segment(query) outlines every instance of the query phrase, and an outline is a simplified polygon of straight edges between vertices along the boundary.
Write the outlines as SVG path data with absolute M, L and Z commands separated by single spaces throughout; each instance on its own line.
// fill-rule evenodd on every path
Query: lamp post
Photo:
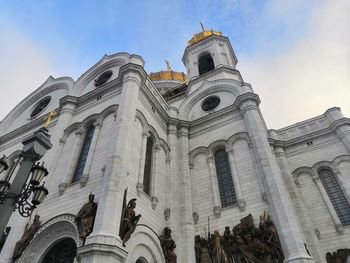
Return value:
M 4 180 L 0 181 L 0 233 L 3 233 L 14 209 L 17 209 L 22 216 L 26 217 L 30 216 L 33 210 L 42 202 L 44 197 L 49 193 L 44 186 L 44 184 L 40 185 L 41 181 L 48 173 L 42 162 L 42 164 L 34 164 L 53 146 L 50 142 L 50 136 L 46 128 L 41 128 L 32 135 L 22 141 L 23 147 L 21 155 L 21 160 L 19 168 L 11 184 L 10 180 L 15 170 L 13 168 Z M 0 158 L 0 173 L 8 169 L 6 157 Z M 32 194 L 32 200 L 30 203 L 29 198 Z M 29 182 L 27 182 L 30 175 L 31 175 Z

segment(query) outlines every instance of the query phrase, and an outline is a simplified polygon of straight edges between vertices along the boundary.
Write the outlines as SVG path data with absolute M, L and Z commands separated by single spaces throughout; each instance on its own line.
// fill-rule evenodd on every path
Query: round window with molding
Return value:
M 31 118 L 33 118 L 40 114 L 47 106 L 50 102 L 51 101 L 51 97 L 49 96 L 44 98 L 40 101 L 39 101 L 32 111 L 30 115 Z
M 215 109 L 220 103 L 220 98 L 217 96 L 213 96 L 206 98 L 202 104 L 202 110 L 205 111 L 211 111 Z
M 110 70 L 103 72 L 102 74 L 98 76 L 96 80 L 93 81 L 95 82 L 94 85 L 96 87 L 98 87 L 104 84 L 110 79 L 113 74 L 114 73 Z

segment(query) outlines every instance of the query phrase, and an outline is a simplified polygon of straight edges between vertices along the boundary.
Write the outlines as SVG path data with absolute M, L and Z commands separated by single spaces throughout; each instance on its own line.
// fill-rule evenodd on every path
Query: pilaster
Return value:
M 214 162 L 213 157 L 209 156 L 208 158 L 207 156 L 207 162 L 208 164 L 210 177 L 212 189 L 213 203 L 214 204 L 213 211 L 214 215 L 218 218 L 220 217 L 221 213 L 221 203 L 219 193 L 219 189 L 218 182 L 215 165 Z
M 180 124 L 178 135 L 179 135 L 179 157 L 180 163 L 179 167 L 180 169 L 179 173 L 180 177 L 180 196 L 181 234 L 181 257 L 179 258 L 179 262 L 195 262 L 195 255 L 193 247 L 194 230 L 193 215 L 192 200 L 191 183 L 189 161 L 189 135 L 188 131 L 189 127 L 187 124 Z
M 79 128 L 75 135 L 74 141 L 72 145 L 73 150 L 68 153 L 70 153 L 67 157 L 66 155 L 67 164 L 63 173 L 62 180 L 58 187 L 59 194 L 62 195 L 66 189 L 67 186 L 71 183 L 70 180 L 71 180 L 78 157 L 79 154 L 81 141 L 82 141 L 83 133 Z
M 286 262 L 302 262 L 301 260 L 314 261 L 307 253 L 304 244 L 304 239 L 299 227 L 297 219 L 290 200 L 286 194 L 286 190 L 283 182 L 281 173 L 274 155 L 271 150 L 267 137 L 267 133 L 266 126 L 261 116 L 258 106 L 260 102 L 259 98 L 256 94 L 250 93 L 245 93 L 237 98 L 235 105 L 240 108 L 244 118 L 245 125 L 247 129 L 257 156 L 258 165 L 260 165 L 262 173 L 262 180 L 266 192 L 270 213 L 278 231 L 280 237 L 282 248 L 284 252 Z
M 123 198 L 123 194 L 125 186 L 124 179 L 127 175 L 128 148 L 131 140 L 129 131 L 133 128 L 138 100 L 138 95 L 141 84 L 142 74 L 136 70 L 123 72 L 123 83 L 117 117 L 115 123 L 114 132 L 108 152 L 108 157 L 105 166 L 106 168 L 102 183 L 102 187 L 99 199 L 99 204 L 96 215 L 93 232 L 86 240 L 86 245 L 90 250 L 84 254 L 89 256 L 81 256 L 81 262 L 95 263 L 100 262 L 123 262 L 126 255 L 121 248 L 121 241 L 118 236 L 120 221 Z M 105 253 L 106 248 L 112 248 Z M 133 198 L 129 194 L 128 199 Z
M 179 164 L 178 157 L 177 134 L 178 128 L 176 122 L 171 121 L 168 125 L 168 144 L 170 148 L 169 157 L 170 155 L 169 172 L 169 188 L 165 190 L 169 192 L 169 210 L 165 211 L 168 218 L 168 225 L 172 230 L 172 236 L 176 244 L 181 244 L 180 233 L 180 225 L 179 198 L 179 189 L 178 166 L 178 162 Z M 176 250 L 178 257 L 181 253 L 181 246 L 177 246 Z
M 288 164 L 283 147 L 280 145 L 275 145 L 275 152 L 279 166 L 281 170 L 285 184 L 292 201 L 295 205 L 296 212 L 298 213 L 301 228 L 302 228 L 307 246 L 316 262 L 320 262 L 325 263 L 325 258 L 323 255 L 320 244 L 317 237 L 310 217 L 302 199 L 295 183 L 294 182 L 293 177 L 290 171 Z
M 83 173 L 80 179 L 80 184 L 83 188 L 85 186 L 89 178 L 89 175 L 93 157 L 95 152 L 96 147 L 99 136 L 102 126 L 102 120 L 98 120 L 93 124 L 95 128 L 95 129 L 93 137 L 91 143 L 87 158 L 83 172 Z
M 141 149 L 139 167 L 138 178 L 137 187 L 136 185 L 138 196 L 140 196 L 143 191 L 144 187 L 143 183 L 144 177 L 145 161 L 146 155 L 147 139 L 150 135 L 149 132 L 144 131 L 143 133 L 142 131 L 142 138 Z
M 233 181 L 235 189 L 238 207 L 239 207 L 240 211 L 244 211 L 246 207 L 246 203 L 244 200 L 243 193 L 241 187 L 240 181 L 238 175 L 234 158 L 234 152 L 232 148 L 228 148 L 230 149 L 226 149 L 226 151 L 228 155 L 229 163 Z

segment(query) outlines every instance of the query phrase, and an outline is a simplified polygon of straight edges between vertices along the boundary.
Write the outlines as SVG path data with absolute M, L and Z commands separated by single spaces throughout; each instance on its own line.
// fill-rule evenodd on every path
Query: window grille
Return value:
M 219 149 L 215 154 L 215 163 L 218 181 L 220 196 L 221 200 L 221 204 L 224 209 L 224 207 L 233 206 L 236 202 L 236 196 L 232 177 L 227 153 L 224 149 Z
M 346 225 L 350 225 L 350 205 L 337 180 L 332 171 L 331 171 L 327 169 L 323 169 L 319 171 L 319 176 L 322 183 L 336 212 L 341 222 L 344 226 Z
M 79 181 L 83 173 L 86 162 L 88 155 L 91 143 L 95 129 L 94 125 L 93 127 L 92 125 L 87 131 L 85 135 L 84 141 L 81 149 L 79 157 L 74 174 L 72 181 L 72 183 Z
M 147 141 L 145 161 L 144 176 L 143 184 L 144 188 L 145 189 L 143 189 L 146 194 L 150 195 L 151 174 L 152 162 L 152 157 L 153 141 L 150 136 L 149 138 L 148 136 Z

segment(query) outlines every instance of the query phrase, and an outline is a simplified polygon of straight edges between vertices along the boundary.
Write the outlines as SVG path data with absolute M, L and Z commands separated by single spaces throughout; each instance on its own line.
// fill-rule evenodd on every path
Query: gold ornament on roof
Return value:
M 151 80 L 154 81 L 165 81 L 170 80 L 182 82 L 186 82 L 187 78 L 186 74 L 182 73 L 184 72 L 179 72 L 173 71 L 170 62 L 167 60 L 165 60 L 166 65 L 167 69 L 166 71 L 153 72 L 149 74 Z
M 57 113 L 56 111 L 51 111 L 44 119 L 45 123 L 44 121 L 44 128 L 46 128 L 47 129 L 51 122 L 53 117 L 54 117 L 58 114 Z
M 222 36 L 222 33 L 217 31 L 209 30 L 205 30 L 204 26 L 202 22 L 200 22 L 201 28 L 202 28 L 202 32 L 199 33 L 194 35 L 188 42 L 188 46 L 191 46 L 201 41 L 202 40 L 207 38 L 213 35 L 218 36 Z
M 165 60 L 166 65 L 167 67 L 167 71 L 171 71 L 172 70 L 171 67 L 170 62 L 167 60 Z

